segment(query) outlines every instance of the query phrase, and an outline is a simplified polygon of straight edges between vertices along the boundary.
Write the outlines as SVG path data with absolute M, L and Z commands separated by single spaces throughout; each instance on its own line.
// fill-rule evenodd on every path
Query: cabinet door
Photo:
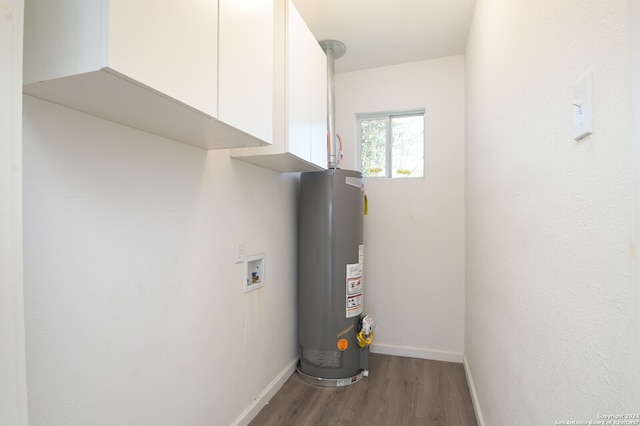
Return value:
M 215 117 L 217 116 L 217 68 L 218 6 L 217 1 L 207 0 L 135 0 L 109 0 L 108 17 L 108 36 L 106 42 L 108 67 L 177 100 Z
M 274 8 L 273 1 L 257 0 L 219 0 L 219 43 L 218 58 L 219 62 L 218 111 L 218 118 L 228 124 L 270 143 L 273 137 L 273 66 L 274 39 L 273 32 Z
M 290 1 L 287 8 L 287 31 L 286 42 L 287 64 L 287 97 L 288 137 L 289 152 L 307 161 L 311 160 L 311 117 L 312 69 L 310 49 L 317 42 L 306 26 L 304 21 Z
M 311 46 L 310 59 L 310 77 L 312 81 L 310 85 L 311 109 L 311 119 L 310 123 L 311 129 L 311 138 L 310 143 L 311 157 L 310 161 L 315 164 L 325 169 L 328 163 L 327 128 L 327 64 L 327 58 L 325 53 L 317 42 L 315 46 Z

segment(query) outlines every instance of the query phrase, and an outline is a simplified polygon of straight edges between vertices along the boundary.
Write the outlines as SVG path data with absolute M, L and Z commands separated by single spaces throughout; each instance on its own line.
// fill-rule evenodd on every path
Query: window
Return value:
M 377 177 L 398 178 L 423 177 L 424 173 L 424 110 L 397 113 L 357 114 L 358 131 L 361 144 L 360 154 L 362 174 L 366 177 Z

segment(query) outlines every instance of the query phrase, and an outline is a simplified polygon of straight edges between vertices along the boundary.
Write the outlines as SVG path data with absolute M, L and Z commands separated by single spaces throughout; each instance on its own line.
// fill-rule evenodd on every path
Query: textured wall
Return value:
M 464 326 L 464 56 L 455 56 L 428 61 L 423 61 L 336 75 L 337 126 L 345 141 L 345 155 L 342 167 L 357 169 L 355 149 L 356 128 L 355 115 L 359 113 L 425 108 L 425 177 L 405 180 L 367 179 L 366 190 L 370 204 L 369 215 L 365 217 L 365 308 L 377 321 L 373 351 L 427 358 L 462 361 Z
M 632 166 L 629 53 L 626 1 L 543 0 L 523 3 L 504 0 L 478 0 L 467 50 L 467 161 L 466 170 L 467 238 L 465 352 L 486 424 L 494 426 L 513 424 L 540 425 L 567 420 L 595 420 L 599 415 L 640 411 L 626 400 L 632 373 L 629 366 L 633 317 L 631 268 Z M 574 84 L 591 68 L 594 76 L 593 134 L 578 143 L 572 139 L 572 92 Z
M 69 424 L 224 425 L 234 421 L 286 366 L 296 358 L 295 263 L 296 235 L 296 178 L 230 160 L 227 150 L 209 152 L 111 123 L 26 96 L 24 114 L 24 219 L 26 340 L 30 420 L 32 425 Z M 246 255 L 266 252 L 266 287 L 243 295 L 244 265 L 234 263 L 235 239 L 244 240 Z

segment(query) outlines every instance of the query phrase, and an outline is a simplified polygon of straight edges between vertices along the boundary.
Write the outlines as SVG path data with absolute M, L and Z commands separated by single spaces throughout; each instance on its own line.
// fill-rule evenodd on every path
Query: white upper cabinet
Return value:
M 284 172 L 295 172 L 321 170 L 326 169 L 327 162 L 327 57 L 290 0 L 275 0 L 274 37 L 275 44 L 274 57 L 274 121 L 273 144 L 269 147 L 232 149 L 231 154 L 234 158 L 274 170 Z
M 272 78 L 265 79 L 269 85 L 258 92 L 247 92 L 247 83 L 236 78 L 222 81 L 217 71 L 247 67 L 242 55 L 251 56 L 257 50 L 271 49 L 268 54 L 255 58 L 249 71 L 264 85 L 263 72 L 270 74 L 273 68 L 272 47 L 273 7 L 265 12 L 264 1 L 242 1 L 247 10 L 230 12 L 225 4 L 234 0 L 221 0 L 219 17 L 218 0 L 135 0 L 25 0 L 24 61 L 24 93 L 135 128 L 207 149 L 268 144 L 271 140 L 271 125 L 255 124 L 250 117 L 272 115 Z M 232 94 L 245 99 L 246 120 L 233 118 L 226 105 Z M 224 33 L 219 36 L 219 23 L 229 18 L 220 28 L 240 26 L 246 33 L 241 43 Z M 219 59 L 218 46 L 223 43 L 238 44 L 221 47 L 221 51 L 237 49 L 235 57 Z M 256 14 L 251 3 L 260 4 L 260 11 Z M 255 16 L 262 16 L 261 25 L 256 25 Z
M 172 98 L 214 117 L 217 117 L 217 59 L 216 55 L 218 14 L 216 0 L 190 0 L 186 1 L 164 0 L 110 0 L 102 2 L 108 4 L 105 40 L 106 54 L 105 61 L 97 64 L 114 70 L 135 81 L 140 82 Z
M 219 92 L 218 119 L 235 127 L 241 128 L 253 135 L 271 143 L 273 135 L 273 92 L 274 12 L 274 5 L 272 0 L 220 0 L 219 42 Z

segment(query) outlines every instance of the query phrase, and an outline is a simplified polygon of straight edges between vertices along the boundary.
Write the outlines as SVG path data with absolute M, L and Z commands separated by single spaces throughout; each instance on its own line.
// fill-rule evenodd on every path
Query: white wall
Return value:
M 372 351 L 434 359 L 462 361 L 464 329 L 464 56 L 445 58 L 355 72 L 336 74 L 335 84 L 338 132 L 343 136 L 345 146 L 344 169 L 359 169 L 354 151 L 356 134 L 355 113 L 425 108 L 426 121 L 425 178 L 402 180 L 367 179 L 366 190 L 369 201 L 369 215 L 365 217 L 365 310 L 378 321 Z
M 21 213 L 22 179 L 21 156 L 22 143 L 21 138 L 22 43 L 24 2 L 20 0 L 0 1 L 0 214 L 0 425 L 27 425 L 27 407 L 23 302 L 22 257 L 22 218 Z
M 281 372 L 292 369 L 296 358 L 296 176 L 283 175 L 229 159 L 228 150 L 210 152 L 144 133 L 26 96 L 24 100 L 24 242 L 27 375 L 31 425 L 82 424 L 224 425 L 243 418 L 243 413 Z M 266 252 L 266 287 L 243 295 L 244 265 L 234 263 L 236 239 L 245 241 L 246 254 Z
M 598 414 L 638 413 L 640 406 L 627 398 L 633 377 L 631 336 L 634 319 L 630 252 L 632 248 L 632 172 L 630 54 L 626 1 L 543 0 L 523 3 L 504 0 L 478 0 L 467 50 L 467 157 L 466 172 L 467 240 L 465 354 L 485 424 L 495 426 L 514 424 L 539 425 L 568 420 L 597 420 Z M 578 143 L 572 139 L 572 88 L 590 68 L 593 72 L 594 104 L 593 134 Z

